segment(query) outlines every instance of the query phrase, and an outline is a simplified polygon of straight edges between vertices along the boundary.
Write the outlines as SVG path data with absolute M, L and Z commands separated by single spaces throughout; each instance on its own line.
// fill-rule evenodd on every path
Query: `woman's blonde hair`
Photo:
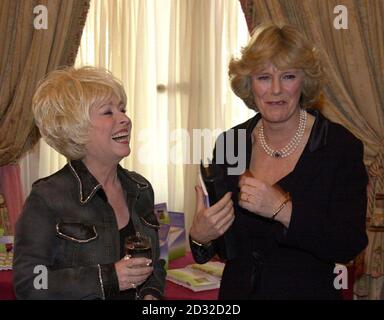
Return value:
M 35 121 L 44 140 L 53 148 L 71 160 L 82 159 L 85 155 L 85 145 L 88 141 L 89 137 L 89 130 L 91 125 L 90 118 L 90 112 L 91 108 L 99 106 L 109 102 L 114 95 L 126 106 L 126 96 L 122 84 L 108 71 L 104 69 L 92 67 L 84 67 L 76 69 L 71 67 L 61 70 L 57 70 L 50 73 L 40 82 L 33 98 L 32 105 Z
M 294 27 L 289 25 L 261 24 L 254 29 L 250 40 L 246 47 L 242 48 L 240 59 L 232 59 L 229 65 L 229 75 L 233 92 L 242 99 L 248 107 L 257 111 L 251 83 L 251 75 L 262 70 L 271 62 L 278 70 L 294 69 L 301 69 L 305 74 L 300 101 L 303 107 L 310 107 L 314 105 L 318 102 L 322 89 L 324 78 L 324 74 L 322 64 L 317 49 Z

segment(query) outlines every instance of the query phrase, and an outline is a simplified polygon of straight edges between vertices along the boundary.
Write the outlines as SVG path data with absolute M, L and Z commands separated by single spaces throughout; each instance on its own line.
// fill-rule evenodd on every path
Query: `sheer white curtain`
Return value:
M 131 143 L 132 151 L 131 155 L 120 163 L 126 168 L 137 171 L 150 180 L 154 188 L 156 202 L 167 202 L 169 210 L 186 212 L 187 229 L 193 217 L 195 196 L 193 190 L 196 180 L 198 166 L 191 164 L 201 157 L 193 153 L 193 145 L 198 142 L 198 135 L 193 136 L 194 129 L 208 129 L 215 134 L 247 119 L 254 114 L 230 91 L 227 73 L 227 67 L 231 56 L 236 55 L 248 39 L 248 32 L 243 14 L 238 0 L 92 0 L 75 66 L 93 65 L 107 68 L 123 82 L 127 95 L 127 113 L 133 122 L 133 131 Z M 50 174 L 59 169 L 66 163 L 65 159 L 41 141 L 38 146 L 21 161 L 23 184 L 27 195 L 30 191 L 31 183 L 36 179 Z

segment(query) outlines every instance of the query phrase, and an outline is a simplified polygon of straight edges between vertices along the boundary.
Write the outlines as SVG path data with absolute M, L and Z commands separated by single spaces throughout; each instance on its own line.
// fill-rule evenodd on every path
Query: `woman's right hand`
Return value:
M 153 272 L 153 267 L 149 265 L 151 264 L 151 260 L 146 258 L 130 258 L 124 257 L 119 261 L 115 263 L 115 267 L 119 284 L 120 291 L 135 288 L 143 283 Z
M 196 194 L 196 211 L 190 232 L 191 238 L 199 243 L 206 244 L 224 234 L 226 230 L 230 227 L 234 220 L 234 214 L 233 203 L 231 199 L 231 193 L 229 192 L 224 195 L 216 204 L 208 208 L 205 208 L 204 201 L 204 195 L 201 186 L 195 186 Z

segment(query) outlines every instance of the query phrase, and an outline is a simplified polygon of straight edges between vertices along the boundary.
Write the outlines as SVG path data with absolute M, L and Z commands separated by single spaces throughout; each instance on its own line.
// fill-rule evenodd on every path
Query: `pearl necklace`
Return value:
M 283 148 L 279 150 L 275 150 L 270 147 L 266 142 L 264 134 L 263 123 L 261 123 L 258 136 L 262 147 L 265 152 L 271 157 L 279 159 L 287 157 L 293 153 L 301 142 L 306 127 L 307 117 L 307 113 L 304 109 L 300 109 L 299 123 L 298 128 L 295 134 L 292 138 L 290 142 Z

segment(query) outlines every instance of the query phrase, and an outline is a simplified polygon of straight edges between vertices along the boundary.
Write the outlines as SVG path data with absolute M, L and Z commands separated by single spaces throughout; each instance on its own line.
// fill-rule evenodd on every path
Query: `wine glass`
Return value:
M 143 258 L 151 259 L 152 257 L 151 243 L 149 238 L 139 232 L 134 233 L 136 234 L 125 238 L 125 252 L 129 257 L 134 258 L 145 257 Z
M 148 259 L 152 259 L 151 242 L 149 238 L 137 231 L 134 235 L 129 236 L 125 238 L 124 249 L 125 247 L 125 253 L 127 258 L 141 258 L 143 257 Z M 140 299 L 135 285 L 132 286 L 135 291 L 135 299 L 138 300 Z

